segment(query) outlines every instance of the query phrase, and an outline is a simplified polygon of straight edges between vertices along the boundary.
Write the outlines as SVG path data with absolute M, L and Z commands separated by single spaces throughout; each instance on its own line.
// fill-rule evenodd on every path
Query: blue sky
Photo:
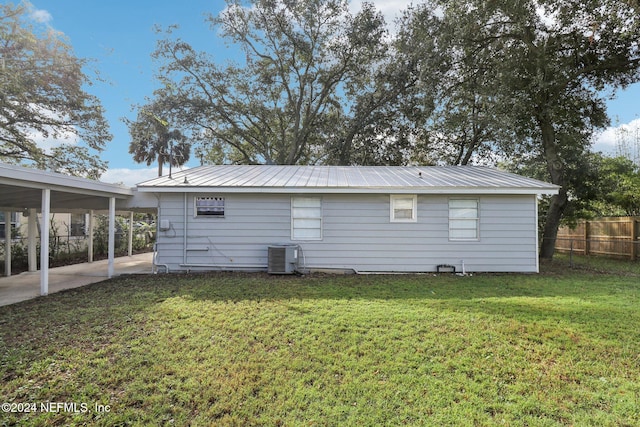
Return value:
M 154 50 L 159 35 L 155 34 L 154 28 L 157 24 L 164 28 L 173 24 L 180 25 L 179 36 L 196 47 L 207 50 L 223 57 L 233 56 L 233 52 L 228 49 L 203 20 L 207 11 L 216 14 L 224 8 L 224 0 L 128 0 L 31 0 L 37 18 L 67 36 L 77 56 L 92 60 L 89 75 L 94 78 L 93 70 L 98 71 L 104 82 L 97 82 L 88 90 L 102 101 L 114 137 L 103 153 L 103 158 L 109 162 L 109 170 L 101 179 L 106 182 L 121 182 L 130 185 L 152 178 L 157 174 L 157 165 L 148 166 L 134 162 L 128 152 L 129 136 L 126 125 L 122 121 L 123 117 L 136 118 L 131 105 L 144 102 L 145 96 L 150 96 L 157 85 L 154 79 L 155 67 L 150 55 Z M 614 123 L 625 126 L 640 125 L 640 84 L 636 84 L 619 94 L 616 99 L 608 102 L 608 111 Z M 410 0 L 373 0 L 375 4 L 382 10 L 389 23 L 408 4 Z M 614 153 L 614 129 L 608 129 L 598 140 L 594 148 L 600 151 Z

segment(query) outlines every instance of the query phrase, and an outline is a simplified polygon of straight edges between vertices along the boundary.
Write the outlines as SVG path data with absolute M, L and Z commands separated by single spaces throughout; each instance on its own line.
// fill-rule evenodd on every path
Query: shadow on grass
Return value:
M 464 363 L 459 354 L 473 340 L 484 349 L 485 329 L 497 324 L 501 340 L 516 340 L 513 351 L 532 340 L 535 346 L 554 340 L 559 354 L 565 345 L 582 350 L 574 340 L 611 339 L 613 343 L 597 351 L 603 352 L 640 341 L 638 307 L 640 288 L 637 278 L 571 272 L 567 274 L 552 273 L 539 275 L 491 274 L 460 277 L 453 275 L 396 275 L 346 276 L 314 275 L 301 277 L 230 273 L 182 275 L 126 276 L 0 308 L 0 384 L 9 384 L 6 390 L 17 402 L 30 399 L 71 401 L 80 388 L 87 401 L 100 401 L 101 396 L 111 393 L 139 409 L 144 405 L 154 407 L 144 396 L 153 392 L 153 399 L 160 399 L 156 378 L 169 378 L 169 384 L 180 386 L 182 379 L 172 379 L 184 364 L 176 362 L 186 349 L 193 352 L 186 358 L 199 367 L 208 367 L 208 360 L 198 361 L 198 351 L 208 349 L 220 340 L 222 349 L 237 357 L 251 356 L 253 347 L 260 348 L 263 338 L 267 343 L 260 356 L 275 357 L 279 343 L 286 353 L 296 337 L 329 334 L 324 344 L 330 344 L 334 338 L 344 339 L 342 351 L 362 344 L 356 334 L 365 336 L 371 325 L 376 323 L 393 348 L 414 337 L 432 332 L 434 318 L 439 327 L 432 346 L 436 350 L 443 333 L 450 336 L 446 357 Z M 278 339 L 288 328 L 300 328 L 290 337 Z M 96 374 L 102 383 L 93 389 L 85 384 L 94 384 Z M 207 387 L 192 386 L 197 394 L 206 392 Z M 33 395 L 24 395 L 24 384 L 28 384 Z M 322 307 L 321 315 L 314 315 L 315 304 Z M 58 389 L 68 383 L 68 396 Z M 630 344 L 624 359 L 637 348 Z M 246 380 L 250 389 L 258 380 Z M 478 359 L 478 371 L 485 360 Z M 136 383 L 138 377 L 150 380 Z
M 125 276 L 0 308 L 0 329 L 38 323 L 38 319 L 49 319 L 50 323 L 52 313 L 70 322 L 85 316 L 131 315 L 170 298 L 180 297 L 187 300 L 238 303 L 247 301 L 329 300 L 448 301 L 452 309 L 501 311 L 511 298 L 573 298 L 577 301 L 601 301 L 611 298 L 638 304 L 640 288 L 637 278 L 627 278 L 610 275 L 595 275 L 573 272 L 568 274 L 523 275 L 515 274 L 484 274 L 462 277 L 451 275 L 364 275 L 342 276 L 325 275 L 295 276 L 272 276 L 265 274 L 215 273 L 210 274 Z M 555 309 L 549 305 L 532 305 L 518 300 L 514 308 L 522 312 L 529 310 L 532 317 L 546 318 L 553 315 Z M 586 309 L 586 306 L 573 305 L 576 310 Z M 595 315 L 603 314 L 607 317 L 613 313 L 591 313 Z
M 449 310 L 468 311 L 532 321 L 555 319 L 561 321 L 571 320 L 579 323 L 596 324 L 602 319 L 609 324 L 638 321 L 638 304 L 640 300 L 640 284 L 636 278 L 571 272 L 567 274 L 523 275 L 515 274 L 484 274 L 462 277 L 451 275 L 364 275 L 342 276 L 325 275 L 295 276 L 272 276 L 265 274 L 215 273 L 210 274 L 125 276 L 12 305 L 0 307 L 0 336 L 21 340 L 21 330 L 29 330 L 29 342 L 51 333 L 63 340 L 77 328 L 95 329 L 96 343 L 113 328 L 118 329 L 131 318 L 168 299 L 177 298 L 197 302 L 226 303 L 331 300 L 343 302 L 360 300 L 402 302 Z
M 69 305 L 69 309 L 91 307 L 136 305 L 160 302 L 167 298 L 179 296 L 184 298 L 197 300 L 238 302 L 247 301 L 304 299 L 437 300 L 470 300 L 490 298 L 505 298 L 526 297 L 535 298 L 572 297 L 589 300 L 597 300 L 605 296 L 627 293 L 636 298 L 640 292 L 640 283 L 637 278 L 577 271 L 569 271 L 564 273 L 536 274 L 476 274 L 465 276 L 426 274 L 394 275 L 337 275 L 277 276 L 260 273 L 228 273 L 133 275 L 123 276 L 12 305 L 0 307 L 0 316 L 7 311 L 32 311 L 40 307 L 49 308 L 59 305 Z

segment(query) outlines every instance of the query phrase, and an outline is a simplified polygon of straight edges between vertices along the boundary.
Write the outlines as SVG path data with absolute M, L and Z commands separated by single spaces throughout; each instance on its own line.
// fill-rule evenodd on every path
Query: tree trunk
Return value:
M 567 193 L 566 189 L 561 188 L 558 195 L 554 195 L 551 200 L 545 221 L 539 255 L 540 259 L 551 260 L 554 254 L 557 234 L 561 218 L 568 201 Z
M 552 197 L 544 225 L 539 257 L 548 260 L 552 259 L 555 250 L 555 246 L 558 230 L 562 216 L 567 205 L 568 199 L 564 171 L 564 165 L 557 149 L 555 130 L 552 122 L 547 114 L 541 114 L 538 118 L 538 122 L 542 134 L 543 146 L 543 152 L 552 183 L 561 186 L 559 194 Z
M 157 159 L 158 161 L 158 177 L 161 177 L 163 173 L 163 169 L 164 157 L 160 154 L 159 154 Z

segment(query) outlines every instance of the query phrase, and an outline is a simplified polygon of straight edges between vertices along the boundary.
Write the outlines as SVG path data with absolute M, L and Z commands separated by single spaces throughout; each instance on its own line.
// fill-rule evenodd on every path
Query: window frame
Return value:
M 69 233 L 69 237 L 83 237 L 87 235 L 87 225 L 86 214 L 83 213 L 79 214 L 71 213 L 70 216 Z M 78 219 L 82 217 L 82 221 L 73 221 Z
M 448 233 L 449 241 L 472 242 L 480 240 L 480 199 L 471 197 L 453 197 L 448 199 Z M 456 202 L 459 201 L 471 201 L 475 202 L 475 217 L 458 217 L 452 216 L 452 209 L 473 209 L 469 207 L 458 207 L 456 208 L 452 207 L 452 202 Z M 475 237 L 453 237 L 451 232 L 456 230 L 475 230 Z M 475 228 L 463 227 L 454 227 L 451 225 L 462 221 L 475 221 Z
M 390 194 L 390 223 L 417 223 L 417 215 L 418 199 L 417 194 Z M 411 218 L 396 218 L 395 214 L 396 212 L 395 201 L 402 199 L 411 199 L 412 205 L 411 212 Z
M 323 240 L 323 231 L 324 227 L 323 214 L 323 200 L 321 196 L 309 196 L 300 195 L 290 197 L 290 236 L 292 241 L 319 241 Z M 295 235 L 296 230 L 295 223 L 296 220 L 319 220 L 319 237 L 299 237 Z M 295 206 L 295 199 L 311 199 L 319 201 L 319 216 L 295 216 L 294 212 L 294 208 L 300 208 L 304 209 L 306 207 Z
M 10 213 L 10 221 L 9 221 L 11 229 L 11 236 L 12 240 L 16 239 L 17 231 L 20 226 L 20 220 L 18 216 L 18 212 L 12 211 Z M 1 222 L 0 220 L 0 239 L 4 240 L 6 239 L 5 234 L 5 225 L 6 221 L 4 217 L 4 211 L 0 211 L 3 217 Z
M 224 219 L 226 215 L 226 198 L 223 196 L 194 196 L 193 201 L 194 214 L 194 218 L 211 218 Z M 212 199 L 215 201 L 222 201 L 222 214 L 211 214 L 199 213 L 198 208 L 199 208 L 198 201 L 206 200 L 210 200 Z M 210 208 L 219 208 L 219 206 L 214 205 Z

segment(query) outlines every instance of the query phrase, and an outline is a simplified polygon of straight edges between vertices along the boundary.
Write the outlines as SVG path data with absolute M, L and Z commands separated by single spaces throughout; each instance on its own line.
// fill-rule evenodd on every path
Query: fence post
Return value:
M 585 245 L 584 254 L 585 256 L 589 255 L 590 249 L 589 245 L 590 231 L 590 222 L 587 220 L 585 220 L 584 225 L 584 235 Z
M 630 258 L 633 262 L 637 259 L 638 245 L 638 230 L 639 232 L 638 223 L 640 222 L 637 217 L 631 217 L 631 249 Z
M 570 268 L 572 268 L 574 267 L 573 260 L 573 243 L 574 239 L 570 239 Z

